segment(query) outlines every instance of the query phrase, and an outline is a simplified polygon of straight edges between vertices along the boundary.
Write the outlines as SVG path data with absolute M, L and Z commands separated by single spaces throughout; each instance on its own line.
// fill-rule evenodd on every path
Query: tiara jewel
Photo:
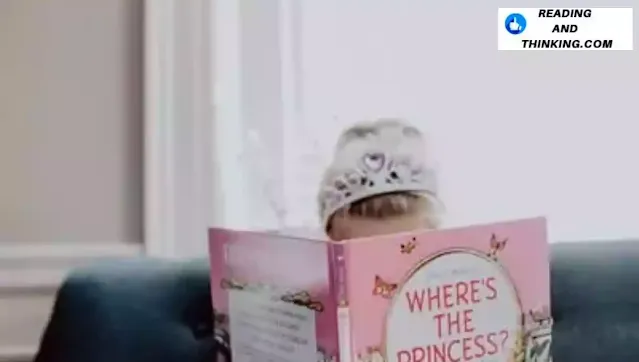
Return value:
M 382 153 L 367 153 L 362 157 L 362 162 L 367 169 L 374 172 L 379 172 L 383 168 L 386 161 L 386 156 Z
M 379 194 L 399 192 L 423 192 L 436 198 L 437 192 L 437 184 L 435 171 L 412 157 L 393 155 L 382 152 L 369 152 L 364 154 L 354 168 L 336 172 L 332 176 L 325 179 L 319 195 L 320 207 L 320 213 L 325 225 L 332 214 L 341 208 L 360 200 Z

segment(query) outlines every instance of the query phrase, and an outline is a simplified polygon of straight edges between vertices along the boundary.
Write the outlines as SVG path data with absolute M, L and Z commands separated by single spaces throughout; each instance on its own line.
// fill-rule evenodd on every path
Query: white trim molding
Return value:
M 211 188 L 213 176 L 212 159 L 213 116 L 211 89 L 211 0 L 146 0 L 145 7 L 145 182 L 144 226 L 147 255 L 163 257 L 183 257 L 192 256 L 206 250 L 206 230 L 211 221 L 213 198 Z
M 282 10 L 291 1 L 261 2 L 194 0 L 147 0 L 146 6 L 145 207 L 145 243 L 149 256 L 182 257 L 205 256 L 207 249 L 206 229 L 212 225 L 245 229 L 282 228 L 287 218 L 284 197 L 284 125 L 293 121 L 294 114 L 285 112 L 286 105 L 294 101 L 293 79 L 283 72 Z
M 285 125 L 291 114 L 285 114 L 285 104 L 290 101 L 292 79 L 283 73 L 282 17 L 283 0 L 267 1 L 236 1 L 216 1 L 214 16 L 216 25 L 214 50 L 215 102 L 215 167 L 223 171 L 218 176 L 218 190 L 225 190 L 216 197 L 217 215 L 215 224 L 230 228 L 251 229 L 276 229 L 286 227 L 287 215 L 283 178 L 286 165 L 284 161 Z
M 73 269 L 101 259 L 138 256 L 143 254 L 144 250 L 142 243 L 115 242 L 57 243 L 10 243 L 6 242 L 0 243 L 0 297 L 7 294 L 22 293 L 36 293 L 41 292 L 48 293 L 56 290 L 69 272 Z
M 33 361 L 34 356 L 37 352 L 37 347 L 33 346 L 18 346 L 14 347 L 12 346 L 8 347 L 0 346 L 0 362 L 28 362 Z

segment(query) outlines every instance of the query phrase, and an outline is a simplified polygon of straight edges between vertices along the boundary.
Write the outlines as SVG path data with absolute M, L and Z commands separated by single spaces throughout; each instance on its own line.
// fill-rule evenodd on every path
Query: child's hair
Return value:
M 416 128 L 399 119 L 380 119 L 375 121 L 359 123 L 345 130 L 338 140 L 334 159 L 325 174 L 319 194 L 320 216 L 324 224 L 325 231 L 330 231 L 333 218 L 355 216 L 368 218 L 381 219 L 405 215 L 417 215 L 424 216 L 425 227 L 436 228 L 439 224 L 439 208 L 441 204 L 438 200 L 435 173 L 427 161 L 425 144 L 422 133 Z
M 332 224 L 332 220 L 336 217 L 348 218 L 349 216 L 353 216 L 374 219 L 382 219 L 408 215 L 420 215 L 424 216 L 425 227 L 432 228 L 437 228 L 440 223 L 438 205 L 429 197 L 415 193 L 409 192 L 396 192 L 373 196 L 354 202 L 339 209 L 334 213 L 327 222 L 326 231 L 330 231 Z

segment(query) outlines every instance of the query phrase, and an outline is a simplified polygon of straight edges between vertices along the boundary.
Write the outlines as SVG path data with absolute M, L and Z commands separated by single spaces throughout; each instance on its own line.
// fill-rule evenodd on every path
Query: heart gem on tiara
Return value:
M 379 172 L 384 166 L 386 160 L 384 153 L 370 153 L 364 155 L 363 160 L 364 165 L 370 170 L 374 172 Z

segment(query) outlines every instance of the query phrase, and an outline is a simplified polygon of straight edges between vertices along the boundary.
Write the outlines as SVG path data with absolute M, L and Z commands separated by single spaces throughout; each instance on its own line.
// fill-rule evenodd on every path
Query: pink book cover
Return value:
M 287 237 L 281 235 L 241 232 L 217 229 L 210 231 L 212 298 L 221 325 L 230 332 L 234 362 L 262 361 L 319 362 L 333 361 L 350 362 L 458 362 L 466 361 L 523 362 L 551 362 L 550 352 L 552 321 L 550 310 L 550 282 L 546 225 L 545 218 L 523 220 L 434 231 L 425 231 L 344 241 L 339 243 Z

